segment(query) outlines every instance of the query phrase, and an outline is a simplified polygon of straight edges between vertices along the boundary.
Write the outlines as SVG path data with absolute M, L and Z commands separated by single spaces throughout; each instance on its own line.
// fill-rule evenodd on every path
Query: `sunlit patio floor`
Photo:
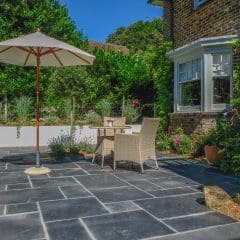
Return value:
M 176 158 L 159 154 L 158 160 L 159 164 L 159 171 L 152 168 L 153 164 L 149 161 L 144 174 L 140 174 L 138 166 L 126 163 L 120 164 L 114 173 L 110 165 L 106 165 L 103 169 L 97 164 L 91 164 L 89 160 L 85 160 L 80 157 L 66 158 L 58 162 L 48 156 L 46 149 L 42 149 L 41 157 L 43 165 L 48 166 L 52 170 L 50 174 L 41 176 L 30 177 L 24 174 L 24 169 L 34 164 L 33 149 L 6 148 L 0 150 L 0 240 L 45 240 L 49 239 L 56 240 L 132 240 L 136 239 L 201 240 L 227 240 L 240 239 L 240 223 L 228 217 L 210 210 L 204 206 L 204 198 L 201 190 L 203 185 L 219 185 L 231 194 L 240 192 L 240 180 L 229 175 L 224 175 L 209 166 L 195 161 Z

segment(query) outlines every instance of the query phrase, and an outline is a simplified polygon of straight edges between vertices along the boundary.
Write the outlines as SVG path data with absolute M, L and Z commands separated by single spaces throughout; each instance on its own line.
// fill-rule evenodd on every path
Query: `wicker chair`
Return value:
M 158 169 L 158 166 L 156 158 L 155 144 L 155 140 L 157 131 L 159 124 L 159 118 L 144 118 L 141 130 L 139 134 L 116 134 L 114 144 L 114 161 L 113 165 L 114 171 L 116 168 L 116 163 L 119 161 L 130 161 L 135 162 L 140 164 L 142 174 L 144 172 L 143 165 L 145 161 L 150 159 L 154 160 L 156 164 L 156 168 Z
M 105 156 L 110 155 L 113 153 L 114 147 L 114 137 L 115 133 L 120 133 L 121 131 L 122 130 L 118 129 L 114 131 L 113 129 L 108 129 L 102 130 L 104 129 L 99 129 L 98 131 L 97 142 L 97 146 L 95 152 L 95 154 L 93 154 L 92 163 L 94 162 L 96 155 L 101 155 L 101 167 L 103 168 L 105 157 Z M 112 121 L 114 127 L 115 126 L 124 126 L 126 122 L 126 118 L 124 117 L 104 117 L 103 126 L 109 126 L 109 121 Z

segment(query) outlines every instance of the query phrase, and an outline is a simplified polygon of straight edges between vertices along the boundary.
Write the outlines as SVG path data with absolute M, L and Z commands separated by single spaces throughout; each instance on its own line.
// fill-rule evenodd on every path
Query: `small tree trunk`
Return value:
M 4 120 L 7 121 L 8 119 L 8 100 L 7 93 L 4 97 Z
M 123 118 L 123 115 L 125 107 L 125 96 L 123 94 L 122 103 L 122 113 L 121 114 Z
M 75 133 L 74 126 L 75 110 L 75 98 L 73 95 L 71 98 L 71 112 L 70 119 L 71 123 L 70 132 L 70 151 L 71 149 L 74 145 L 74 131 Z

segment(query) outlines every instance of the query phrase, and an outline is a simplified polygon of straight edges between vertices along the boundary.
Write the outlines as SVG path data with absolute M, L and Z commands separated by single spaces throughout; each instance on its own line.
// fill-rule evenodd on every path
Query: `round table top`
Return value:
M 88 128 L 95 129 L 129 129 L 132 127 L 129 125 L 124 125 L 122 126 L 91 126 Z

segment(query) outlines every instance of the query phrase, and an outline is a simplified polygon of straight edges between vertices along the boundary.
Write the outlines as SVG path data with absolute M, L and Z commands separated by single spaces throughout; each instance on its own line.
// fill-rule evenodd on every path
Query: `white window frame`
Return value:
M 194 9 L 196 9 L 209 0 L 193 0 L 194 2 Z
M 230 91 L 230 100 L 232 99 L 233 93 L 233 70 L 232 72 L 233 66 L 233 60 L 232 51 L 228 50 L 224 50 L 218 49 L 220 50 L 211 53 L 210 58 L 211 56 L 211 62 L 213 66 L 213 55 L 218 54 L 216 55 L 230 54 L 230 58 L 229 67 L 230 71 L 229 75 L 230 79 L 230 87 L 229 85 Z M 219 111 L 227 109 L 230 104 L 231 103 L 222 103 L 214 104 L 213 101 L 213 78 L 212 80 L 213 76 L 212 71 L 211 72 L 211 89 L 212 93 L 211 102 L 211 110 L 215 111 Z
M 201 111 L 202 95 L 202 60 L 201 55 L 196 55 L 189 58 L 185 58 L 178 61 L 176 65 L 177 69 L 175 77 L 175 101 L 175 108 L 177 112 L 192 112 Z M 181 91 L 181 84 L 187 83 L 188 82 L 192 82 L 194 81 L 200 81 L 201 90 L 200 95 L 200 105 L 193 105 L 185 106 L 181 105 L 182 94 Z M 180 65 L 183 64 L 196 60 L 199 59 L 200 59 L 200 80 L 196 79 L 193 79 L 184 81 L 180 81 L 179 77 L 180 75 Z

